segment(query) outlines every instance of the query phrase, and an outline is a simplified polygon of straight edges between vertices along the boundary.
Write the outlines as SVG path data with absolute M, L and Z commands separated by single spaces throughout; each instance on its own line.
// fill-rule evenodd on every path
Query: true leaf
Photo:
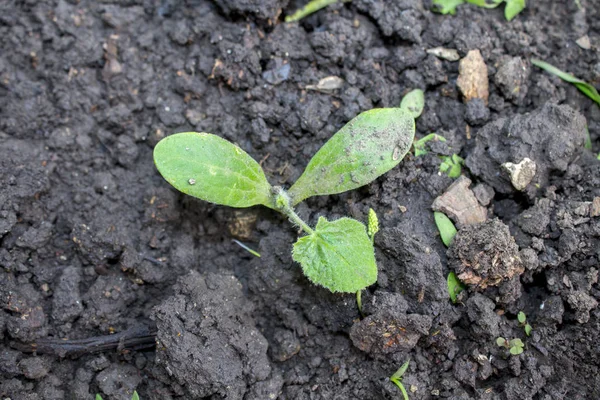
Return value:
M 340 193 L 364 186 L 396 166 L 402 159 L 409 149 L 414 137 L 415 129 L 414 119 L 410 113 L 400 108 L 386 108 L 369 110 L 358 115 L 335 134 L 314 156 L 310 161 L 304 172 L 288 192 L 292 202 L 292 206 L 311 196 L 324 195 Z
M 237 146 L 224 139 L 209 133 L 186 132 L 172 135 L 161 140 L 154 149 L 154 158 L 155 164 L 160 173 L 170 184 L 183 193 L 196 197 L 209 202 L 236 207 L 248 207 L 259 204 L 273 208 L 271 188 L 260 165 L 245 152 Z
M 440 236 L 445 246 L 448 247 L 451 245 L 455 235 L 456 235 L 457 231 L 454 225 L 450 219 L 444 214 L 439 211 L 434 212 L 434 217 L 436 225 L 440 233 Z
M 411 114 L 414 119 L 418 118 L 422 114 L 424 107 L 425 103 L 424 92 L 419 89 L 415 89 L 408 93 L 403 97 L 401 101 L 400 108 L 406 111 Z
M 506 2 L 505 10 L 504 10 L 506 21 L 510 21 L 524 9 L 526 5 L 526 1 L 524 0 L 505 0 Z
M 377 268 L 372 244 L 364 225 L 358 221 L 348 218 L 342 218 L 331 222 L 321 216 L 312 234 L 302 237 L 293 246 L 293 259 L 301 264 L 305 275 L 314 283 L 325 287 L 334 292 L 342 292 L 353 293 L 375 283 L 377 279 Z
M 540 60 L 536 59 L 531 59 L 532 64 L 537 66 L 542 69 L 557 76 L 563 80 L 570 83 L 574 84 L 578 89 L 599 105 L 600 105 L 600 94 L 595 87 L 588 83 L 571 75 L 564 72 L 550 64 Z
M 458 294 L 464 290 L 465 286 L 458 278 L 454 272 L 450 272 L 447 278 L 447 287 L 450 299 L 454 303 L 456 303 Z

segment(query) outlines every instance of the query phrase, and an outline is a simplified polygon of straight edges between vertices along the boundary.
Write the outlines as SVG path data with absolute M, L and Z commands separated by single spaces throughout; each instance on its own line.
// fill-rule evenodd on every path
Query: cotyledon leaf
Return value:
M 288 192 L 293 206 L 311 196 L 334 194 L 345 192 L 365 185 L 395 167 L 403 158 L 411 146 L 415 132 L 415 124 L 413 116 L 410 112 L 399 108 L 384 108 L 369 110 L 358 115 L 337 132 L 313 157 L 310 161 L 304 172 Z
M 419 117 L 422 113 L 424 108 L 425 103 L 424 92 L 419 89 L 414 89 L 408 93 L 403 97 L 401 101 L 400 108 L 410 113 L 415 119 Z
M 377 278 L 377 269 L 373 246 L 364 225 L 355 219 L 343 218 L 331 222 L 321 216 L 313 233 L 300 238 L 294 245 L 293 252 L 293 259 L 301 264 L 305 275 L 314 283 L 325 287 L 334 292 L 354 293 L 376 282 Z
M 154 162 L 159 172 L 170 184 L 183 193 L 214 203 L 241 208 L 260 204 L 273 208 L 271 188 L 260 165 L 245 152 L 237 146 L 226 140 L 209 133 L 187 132 L 171 135 L 163 139 L 154 148 Z

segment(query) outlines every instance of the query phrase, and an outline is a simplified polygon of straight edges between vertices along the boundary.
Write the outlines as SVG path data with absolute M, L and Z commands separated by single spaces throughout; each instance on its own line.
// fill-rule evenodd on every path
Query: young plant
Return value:
M 527 323 L 525 313 L 521 311 L 521 312 L 518 313 L 517 317 L 519 324 L 523 327 L 525 332 L 527 336 L 531 336 L 532 329 L 531 325 Z
M 405 106 L 398 108 L 374 109 L 361 113 L 342 128 L 313 156 L 302 175 L 287 191 L 280 187 L 270 185 L 260 165 L 239 147 L 213 134 L 192 132 L 174 134 L 161 140 L 154 149 L 154 161 L 159 172 L 173 186 L 184 193 L 209 202 L 238 208 L 262 205 L 280 212 L 305 233 L 293 246 L 292 258 L 301 264 L 304 274 L 314 283 L 325 287 L 334 292 L 355 293 L 377 281 L 377 269 L 372 241 L 364 224 L 349 217 L 332 221 L 320 216 L 315 228 L 311 227 L 296 214 L 293 207 L 309 197 L 341 193 L 366 185 L 396 166 L 407 153 L 414 138 L 416 112 Z
M 404 400 L 409 400 L 409 398 L 406 390 L 402 382 L 402 378 L 407 369 L 409 365 L 409 359 L 390 377 L 390 381 L 394 383 L 400 390 L 402 393 Z
M 330 5 L 338 2 L 339 0 L 312 0 L 303 7 L 294 12 L 292 15 L 286 16 L 285 22 L 291 22 L 298 21 Z M 352 0 L 341 0 L 343 2 L 348 2 Z
M 500 347 L 504 347 L 510 351 L 510 354 L 514 355 L 518 355 L 522 353 L 523 353 L 524 344 L 523 343 L 520 339 L 516 338 L 509 341 L 506 339 L 502 337 L 498 337 L 496 340 L 496 344 Z
M 446 247 L 449 247 L 452 243 L 457 231 L 454 225 L 450 219 L 446 215 L 441 212 L 435 211 L 434 214 L 434 219 L 437 227 L 440 233 L 440 236 L 442 241 Z
M 457 155 L 456 153 L 451 156 L 441 156 L 442 162 L 439 168 L 441 173 L 445 173 L 451 178 L 458 178 L 461 174 L 462 169 L 462 165 L 464 165 L 464 159 Z
M 550 64 L 540 60 L 536 59 L 531 59 L 532 64 L 548 72 L 557 76 L 561 79 L 567 82 L 575 85 L 578 89 L 595 102 L 600 106 L 600 94 L 594 86 L 588 83 L 569 74 L 564 72 Z
M 462 4 L 467 3 L 473 4 L 477 6 L 490 9 L 498 7 L 501 3 L 505 2 L 506 4 L 504 12 L 506 20 L 510 21 L 526 7 L 526 0 L 434 0 L 432 4 L 436 7 L 435 10 L 443 14 L 455 14 L 457 7 Z
M 456 303 L 458 299 L 458 295 L 466 288 L 464 284 L 460 281 L 454 272 L 450 272 L 447 278 L 447 287 L 450 299 L 451 299 L 452 303 Z
M 139 396 L 136 391 L 134 391 L 132 396 L 131 400 L 139 400 Z M 103 399 L 100 394 L 96 394 L 95 399 L 96 400 L 103 400 Z
M 425 147 L 425 144 L 430 141 L 437 141 L 446 142 L 446 140 L 443 136 L 433 133 L 431 133 L 416 141 L 415 141 L 413 145 L 415 157 L 418 157 L 427 154 L 428 152 Z

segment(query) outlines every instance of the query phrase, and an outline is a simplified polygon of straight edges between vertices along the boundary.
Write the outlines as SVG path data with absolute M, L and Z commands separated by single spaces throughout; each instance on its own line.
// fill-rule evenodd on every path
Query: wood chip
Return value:
M 487 67 L 479 50 L 472 50 L 459 62 L 459 75 L 457 81 L 457 85 L 465 98 L 465 102 L 475 98 L 482 99 L 487 106 L 488 102 L 489 93 L 488 72 Z
M 590 215 L 591 217 L 595 217 L 600 216 L 600 197 L 595 197 L 592 202 L 592 204 L 590 208 Z
M 461 58 L 457 50 L 453 49 L 449 49 L 441 47 L 435 47 L 437 48 L 432 48 L 427 50 L 426 49 L 427 53 L 431 54 L 439 58 L 444 59 L 450 61 L 457 61 Z
M 445 193 L 435 199 L 432 205 L 433 210 L 442 212 L 452 219 L 456 223 L 459 228 L 466 225 L 470 225 L 485 222 L 487 218 L 487 213 L 485 208 L 480 205 L 473 192 L 469 187 L 472 181 L 464 176 L 460 176 L 453 184 L 449 186 Z

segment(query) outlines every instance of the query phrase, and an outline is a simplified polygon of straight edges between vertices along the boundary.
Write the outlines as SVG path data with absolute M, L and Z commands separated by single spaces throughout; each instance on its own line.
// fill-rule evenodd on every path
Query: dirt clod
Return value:
M 453 245 L 448 249 L 449 264 L 455 271 L 460 281 L 472 286 L 476 290 L 482 290 L 489 286 L 497 286 L 502 282 L 524 272 L 524 268 L 520 259 L 517 246 L 507 226 L 498 219 L 494 219 L 486 222 L 474 225 L 468 225 L 459 230 L 454 239 Z

